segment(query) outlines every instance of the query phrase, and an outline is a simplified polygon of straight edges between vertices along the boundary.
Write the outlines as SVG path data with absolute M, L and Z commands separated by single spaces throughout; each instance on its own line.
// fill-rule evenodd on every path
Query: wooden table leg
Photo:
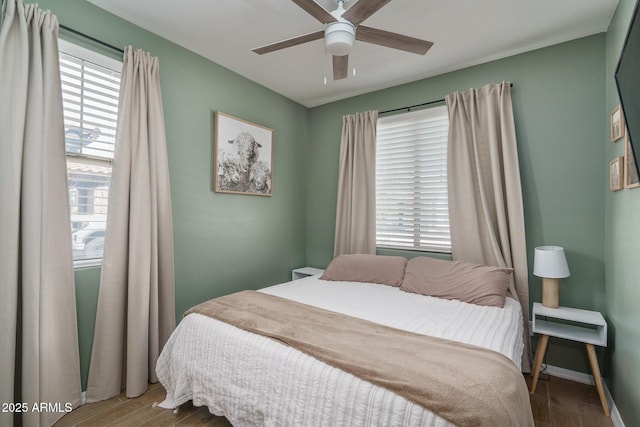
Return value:
M 535 358 L 532 373 L 532 380 L 530 390 L 530 394 L 534 394 L 535 392 L 542 362 L 547 347 L 549 336 L 545 335 L 540 335 L 537 347 L 535 354 Z
M 601 403 L 605 416 L 609 416 L 610 415 L 608 406 L 604 392 L 601 376 L 598 363 L 597 358 L 593 344 L 586 344 L 586 347 L 589 359 L 594 380 L 600 399 Z

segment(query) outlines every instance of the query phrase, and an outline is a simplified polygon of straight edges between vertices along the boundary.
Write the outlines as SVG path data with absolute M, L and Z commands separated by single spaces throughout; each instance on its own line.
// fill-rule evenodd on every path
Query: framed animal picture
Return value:
M 214 192 L 268 196 L 272 196 L 272 176 L 273 130 L 220 112 L 215 112 L 214 161 Z

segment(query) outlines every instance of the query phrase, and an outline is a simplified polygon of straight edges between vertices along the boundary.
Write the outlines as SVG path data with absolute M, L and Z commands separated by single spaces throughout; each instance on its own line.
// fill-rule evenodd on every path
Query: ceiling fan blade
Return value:
M 343 56 L 333 56 L 333 80 L 338 80 L 346 78 L 348 73 L 348 54 Z
M 267 53 L 275 51 L 289 47 L 301 44 L 320 39 L 324 37 L 324 30 L 320 30 L 315 32 L 295 37 L 271 44 L 260 47 L 253 49 L 253 53 L 254 52 L 261 55 Z
M 360 41 L 366 42 L 422 55 L 423 55 L 432 47 L 433 43 L 431 42 L 379 29 L 363 26 L 362 25 L 357 27 L 356 32 L 356 39 Z
M 391 0 L 359 0 L 348 9 L 346 11 L 341 17 L 345 19 L 357 26 L 358 25 L 376 12 Z
M 336 21 L 336 18 L 330 14 L 327 10 L 313 0 L 291 0 L 319 21 L 324 24 Z

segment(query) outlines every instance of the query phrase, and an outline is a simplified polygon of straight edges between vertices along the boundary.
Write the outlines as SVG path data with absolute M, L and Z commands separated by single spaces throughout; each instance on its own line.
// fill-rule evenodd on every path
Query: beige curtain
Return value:
M 21 0 L 4 0 L 0 22 L 0 193 L 0 403 L 27 403 L 28 411 L 21 413 L 9 409 L 0 411 L 0 425 L 50 426 L 65 413 L 55 411 L 32 411 L 34 404 L 45 402 L 79 405 L 81 391 L 68 196 L 63 118 L 57 40 L 58 22 L 55 16 Z
M 157 382 L 155 367 L 158 355 L 175 326 L 175 312 L 172 219 L 167 156 L 158 66 L 158 59 L 147 53 L 127 47 L 124 56 L 115 151 L 108 209 L 108 218 L 96 322 L 87 389 L 87 401 L 92 402 L 109 398 L 118 394 L 125 387 L 127 397 L 137 397 L 146 391 L 149 382 Z
M 457 92 L 446 97 L 450 122 L 448 149 L 448 191 L 453 259 L 463 261 L 514 268 L 513 280 L 510 286 L 510 294 L 520 302 L 524 317 L 524 339 L 523 370 L 528 373 L 530 366 L 528 275 L 523 206 L 515 128 L 509 83 L 505 82 L 461 93 Z
M 338 190 L 336 216 L 334 248 L 334 256 L 345 254 L 376 254 L 375 235 L 375 158 L 377 115 L 377 111 L 369 111 L 362 113 L 343 116 L 343 123 L 340 152 Z

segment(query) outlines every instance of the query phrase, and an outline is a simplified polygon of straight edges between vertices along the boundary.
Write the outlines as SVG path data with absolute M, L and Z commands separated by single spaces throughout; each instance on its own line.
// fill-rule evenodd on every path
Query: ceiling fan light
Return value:
M 353 47 L 355 38 L 355 30 L 353 25 L 347 22 L 335 22 L 327 25 L 325 29 L 325 48 L 328 53 L 335 56 L 343 56 L 348 54 Z

